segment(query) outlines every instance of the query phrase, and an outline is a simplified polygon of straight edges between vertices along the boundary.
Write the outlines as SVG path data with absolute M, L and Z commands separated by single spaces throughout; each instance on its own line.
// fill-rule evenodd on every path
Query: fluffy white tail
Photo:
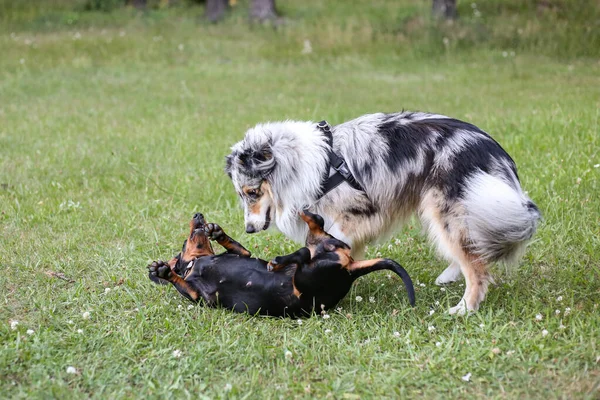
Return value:
M 487 262 L 502 262 L 510 264 L 516 263 L 524 252 L 527 242 L 534 234 L 541 216 L 539 209 L 522 191 L 516 179 L 510 184 L 499 178 L 482 172 L 475 175 L 468 183 L 464 203 L 466 210 L 466 221 L 470 238 L 474 244 L 474 252 Z

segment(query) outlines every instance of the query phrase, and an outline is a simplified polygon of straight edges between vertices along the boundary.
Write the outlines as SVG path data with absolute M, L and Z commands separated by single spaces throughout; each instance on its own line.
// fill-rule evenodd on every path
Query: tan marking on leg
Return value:
M 486 295 L 490 278 L 486 264 L 475 255 L 471 254 L 468 247 L 468 231 L 463 219 L 464 210 L 460 204 L 455 204 L 450 207 L 445 207 L 445 196 L 437 190 L 431 190 L 423 196 L 420 210 L 420 214 L 427 226 L 429 235 L 436 244 L 441 253 L 447 258 L 460 264 L 461 271 L 465 278 L 465 291 L 460 303 L 450 309 L 450 314 L 463 314 L 469 311 L 476 311 Z M 447 209 L 443 214 L 441 209 Z
M 176 274 L 171 274 L 169 281 L 174 284 L 179 291 L 184 292 L 190 296 L 196 302 L 200 297 L 199 293 L 185 280 Z

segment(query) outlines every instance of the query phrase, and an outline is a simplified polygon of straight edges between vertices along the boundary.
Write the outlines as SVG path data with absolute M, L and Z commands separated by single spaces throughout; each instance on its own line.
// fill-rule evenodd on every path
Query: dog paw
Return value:
M 148 265 L 147 267 L 150 275 L 156 277 L 167 280 L 171 277 L 172 272 L 170 266 L 163 261 L 159 260 L 160 261 L 155 261 Z
M 452 263 L 439 275 L 435 281 L 435 284 L 440 286 L 458 281 L 462 278 L 462 274 L 460 269 L 460 265 L 456 263 Z
M 269 261 L 267 265 L 267 270 L 273 272 L 274 272 L 282 268 L 282 267 L 280 264 L 280 257 L 275 257 L 275 258 Z
M 224 233 L 222 229 L 218 224 L 210 223 L 205 225 L 204 230 L 206 234 L 209 238 L 210 239 L 214 241 L 218 241 L 220 239 L 224 236 Z
M 468 307 L 465 300 L 464 301 L 464 297 L 456 306 L 452 307 L 448 311 L 450 315 L 455 315 L 462 316 L 471 313 L 475 312 L 476 310 Z

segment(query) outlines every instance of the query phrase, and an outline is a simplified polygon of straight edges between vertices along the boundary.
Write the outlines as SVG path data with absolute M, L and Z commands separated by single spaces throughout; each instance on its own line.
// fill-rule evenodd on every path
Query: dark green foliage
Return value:
M 85 3 L 84 9 L 88 11 L 99 11 L 108 12 L 112 11 L 117 8 L 123 7 L 127 2 L 124 0 L 87 0 L 86 5 Z

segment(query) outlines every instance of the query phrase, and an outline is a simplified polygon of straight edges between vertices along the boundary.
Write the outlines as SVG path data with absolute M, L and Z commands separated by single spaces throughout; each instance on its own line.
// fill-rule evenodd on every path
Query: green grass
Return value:
M 349 9 L 344 2 L 279 1 L 288 23 L 277 28 L 247 25 L 241 7 L 221 25 L 199 24 L 200 8 L 88 14 L 62 0 L 49 9 L 4 12 L 0 38 L 0 261 L 0 393 L 11 398 L 131 398 L 135 397 L 278 398 L 464 397 L 598 398 L 600 380 L 600 317 L 600 79 L 596 29 L 587 40 L 577 40 L 574 32 L 594 19 L 596 8 L 566 26 L 541 24 L 536 10 L 500 8 L 500 0 L 487 3 L 492 33 L 513 18 L 536 28 L 536 40 L 505 47 L 499 34 L 478 40 L 467 12 L 471 3 L 459 2 L 464 20 L 451 27 L 429 24 L 426 3 L 377 0 L 378 9 L 362 2 Z M 189 217 L 199 210 L 264 259 L 290 251 L 296 246 L 277 233 L 243 234 L 243 216 L 232 187 L 223 171 L 225 154 L 249 126 L 264 120 L 325 119 L 335 124 L 368 112 L 404 109 L 435 111 L 473 122 L 493 135 L 517 161 L 523 184 L 546 218 L 520 267 L 512 272 L 496 270 L 499 282 L 476 315 L 452 318 L 444 311 L 458 301 L 464 288 L 457 284 L 442 290 L 432 283 L 445 266 L 423 238 L 417 225 L 410 224 L 389 241 L 369 248 L 369 257 L 378 253 L 402 262 L 417 283 L 417 308 L 410 309 L 400 281 L 383 273 L 362 278 L 329 319 L 316 317 L 302 321 L 258 318 L 189 305 L 172 287 L 158 287 L 148 281 L 145 266 L 150 260 L 169 257 L 180 249 Z M 312 54 L 301 54 L 304 40 L 311 40 Z M 65 280 L 50 276 L 51 272 L 64 274 Z M 422 21 L 411 29 L 407 21 Z M 470 371 L 470 383 L 460 379 Z M 68 365 L 79 373 L 67 374 Z M 13 331 L 9 321 L 20 322 Z M 3 0 L 0 10 L 10 9 Z

